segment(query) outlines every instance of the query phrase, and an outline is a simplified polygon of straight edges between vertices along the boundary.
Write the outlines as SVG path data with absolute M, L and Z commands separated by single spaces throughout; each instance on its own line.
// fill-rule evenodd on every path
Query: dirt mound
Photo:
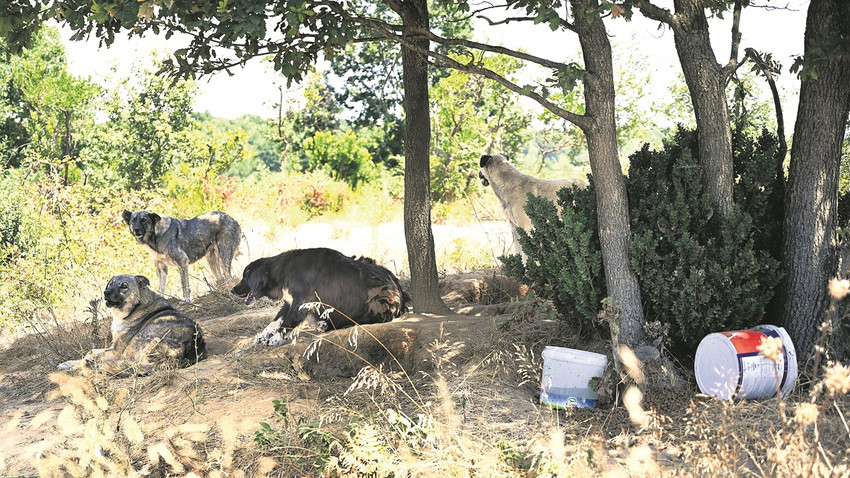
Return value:
M 227 419 L 236 434 L 248 438 L 273 411 L 272 400 L 285 396 L 293 412 L 315 410 L 321 402 L 342 394 L 364 369 L 379 370 L 392 376 L 405 375 L 426 390 L 428 374 L 449 366 L 455 369 L 470 366 L 492 340 L 501 325 L 513 319 L 502 314 L 511 307 L 507 305 L 524 295 L 522 287 L 510 280 L 490 274 L 486 276 L 468 274 L 461 277 L 446 277 L 442 283 L 447 303 L 457 311 L 471 315 L 432 316 L 410 313 L 393 322 L 332 331 L 318 336 L 302 335 L 292 344 L 276 348 L 254 347 L 237 355 L 276 314 L 278 306 L 263 300 L 250 309 L 227 293 L 232 284 L 219 284 L 217 288 L 187 304 L 175 302 L 175 306 L 199 323 L 207 340 L 208 359 L 183 370 L 164 370 L 150 376 L 108 380 L 99 376 L 86 379 L 56 373 L 55 364 L 70 358 L 78 358 L 90 348 L 108 341 L 108 324 L 83 321 L 19 338 L 0 351 L 0 405 L 5 411 L 0 417 L 0 474 L 35 474 L 38 456 L 46 456 L 63 447 L 68 438 L 61 433 L 60 416 L 69 406 L 79 407 L 72 398 L 55 392 L 74 380 L 94 384 L 95 395 L 110 403 L 109 410 L 131 407 L 135 421 L 145 424 L 145 434 L 152 436 L 188 422 L 215 424 Z M 521 398 L 523 413 L 534 414 L 534 386 L 511 392 Z M 513 415 L 502 407 L 493 408 L 502 411 L 502 422 Z

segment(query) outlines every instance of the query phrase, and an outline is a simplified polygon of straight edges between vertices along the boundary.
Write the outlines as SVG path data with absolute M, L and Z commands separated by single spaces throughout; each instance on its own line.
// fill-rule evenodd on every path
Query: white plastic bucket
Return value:
M 781 396 L 785 395 L 793 389 L 798 373 L 796 352 L 793 343 L 784 328 L 771 325 L 761 325 L 748 330 L 713 333 L 703 338 L 697 349 L 695 359 L 695 376 L 701 392 L 726 400 L 731 398 L 744 399 L 770 398 L 776 395 L 778 379 Z M 757 348 L 766 337 L 776 337 L 782 340 L 783 346 L 777 363 L 767 359 L 758 352 Z
M 540 402 L 555 408 L 563 408 L 574 407 L 591 408 L 595 407 L 598 396 L 590 383 L 593 378 L 601 378 L 607 363 L 607 356 L 600 354 L 566 348 L 548 346 L 543 349 L 542 356 L 544 361 L 540 395 Z

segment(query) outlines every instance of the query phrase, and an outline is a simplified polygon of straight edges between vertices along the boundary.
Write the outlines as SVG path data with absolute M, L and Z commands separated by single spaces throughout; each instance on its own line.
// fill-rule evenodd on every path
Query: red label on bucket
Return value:
M 764 333 L 756 331 L 745 330 L 745 331 L 720 332 L 730 340 L 739 355 L 759 354 L 757 347 L 758 348 L 762 342 L 766 337 Z

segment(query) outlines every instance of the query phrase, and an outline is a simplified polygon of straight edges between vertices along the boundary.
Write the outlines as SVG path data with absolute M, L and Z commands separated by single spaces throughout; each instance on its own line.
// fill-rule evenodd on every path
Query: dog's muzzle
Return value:
M 120 296 L 116 296 L 109 291 L 104 291 L 104 299 L 105 303 L 108 308 L 121 308 L 124 304 L 124 298 Z
M 142 237 L 144 234 L 144 230 L 140 229 L 133 229 L 132 232 L 135 237 Z
M 231 294 L 236 296 L 245 300 L 245 304 L 251 306 L 255 301 L 254 292 L 249 287 L 246 293 L 244 290 L 238 290 L 242 284 L 241 283 L 231 289 Z
M 481 171 L 479 171 L 479 178 L 483 186 L 486 187 L 489 185 L 489 181 L 487 179 Z

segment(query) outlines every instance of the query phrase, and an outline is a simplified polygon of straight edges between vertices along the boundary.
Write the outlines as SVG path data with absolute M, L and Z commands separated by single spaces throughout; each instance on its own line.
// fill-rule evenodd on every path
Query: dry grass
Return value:
M 22 340 L 0 357 L 2 384 L 9 385 L 9 376 L 37 365 L 33 372 L 50 378 L 26 393 L 54 405 L 32 413 L 7 413 L 0 424 L 0 433 L 19 428 L 39 437 L 22 456 L 0 450 L 0 474 L 13 469 L 13 460 L 28 459 L 32 472 L 42 476 L 744 476 L 848 476 L 850 432 L 846 419 L 850 370 L 830 363 L 819 381 L 779 400 L 721 401 L 686 390 L 656 390 L 647 382 L 642 364 L 626 349 L 621 350 L 625 376 L 613 378 L 622 393 L 621 405 L 591 409 L 550 410 L 536 403 L 543 346 L 554 345 L 606 351 L 610 345 L 602 339 L 587 343 L 552 338 L 569 336 L 560 323 L 548 321 L 542 304 L 530 302 L 489 332 L 488 339 L 473 343 L 444 329 L 418 353 L 424 366 L 415 374 L 377 364 L 364 367 L 356 376 L 340 381 L 302 381 L 294 369 L 267 372 L 224 360 L 220 374 L 235 374 L 223 388 L 197 368 L 160 371 L 149 377 L 110 381 L 46 372 L 54 350 L 37 345 L 46 338 L 67 343 L 62 350 L 72 350 L 92 335 L 91 322 L 83 322 L 74 330 L 49 330 Z M 263 410 L 253 422 L 240 423 L 238 417 L 211 416 L 209 407 Z M 231 299 L 212 295 L 198 302 L 213 315 Z M 227 401 L 235 383 L 240 394 L 255 388 L 254 399 Z M 327 344 L 315 348 L 312 360 L 323 360 Z M 356 341 L 369 331 L 362 329 L 350 339 Z M 9 351 L 21 360 L 13 366 Z

